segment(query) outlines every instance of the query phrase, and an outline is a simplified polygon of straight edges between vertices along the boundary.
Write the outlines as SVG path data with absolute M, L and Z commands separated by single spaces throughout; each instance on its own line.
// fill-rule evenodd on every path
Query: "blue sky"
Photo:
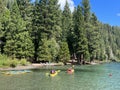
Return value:
M 91 10 L 91 11 L 95 13 L 98 18 L 98 20 L 104 23 L 108 23 L 108 24 L 112 25 L 116 26 L 114 25 L 120 26 L 120 0 L 90 0 Z M 81 0 L 73 0 L 75 5 L 76 5 L 80 4 Z

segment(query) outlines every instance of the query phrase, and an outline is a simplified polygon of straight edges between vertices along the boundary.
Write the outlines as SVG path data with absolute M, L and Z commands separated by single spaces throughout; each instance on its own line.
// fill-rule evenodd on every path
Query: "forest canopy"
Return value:
M 33 62 L 43 61 L 54 62 L 62 62 L 66 63 L 68 60 L 72 59 L 76 59 L 80 65 L 83 61 L 92 61 L 96 60 L 100 61 L 105 60 L 119 60 L 120 58 L 120 41 L 119 37 L 120 33 L 120 27 L 118 26 L 111 26 L 111 25 L 100 22 L 94 12 L 91 12 L 90 4 L 90 0 L 82 0 L 81 4 L 76 7 L 75 8 L 73 12 L 70 11 L 69 5 L 67 1 L 63 11 L 61 10 L 57 0 L 35 0 L 35 2 L 31 2 L 31 0 L 0 0 L 0 51 L 1 55 L 6 55 L 9 57 L 11 57 L 19 59 L 24 59 L 30 60 Z

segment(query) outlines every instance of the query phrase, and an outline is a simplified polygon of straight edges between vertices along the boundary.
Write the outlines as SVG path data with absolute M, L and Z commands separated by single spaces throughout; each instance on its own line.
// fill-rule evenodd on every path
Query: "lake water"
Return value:
M 22 74 L 18 75 L 13 75 L 11 76 L 5 75 L 0 72 L 0 90 L 120 90 L 120 63 L 105 63 L 107 64 L 94 65 L 76 66 L 75 67 L 75 73 L 71 75 L 67 74 L 66 71 L 67 68 L 71 66 L 63 66 L 51 67 L 49 66 L 34 70 L 33 69 L 31 73 Z M 61 71 L 57 76 L 53 77 L 46 76 L 46 72 L 47 73 L 52 69 L 61 70 Z

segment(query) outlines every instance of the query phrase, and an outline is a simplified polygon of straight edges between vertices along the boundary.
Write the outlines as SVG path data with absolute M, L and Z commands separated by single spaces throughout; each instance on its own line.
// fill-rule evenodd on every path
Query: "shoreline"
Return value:
M 20 70 L 33 69 L 39 69 L 40 67 L 47 66 L 59 66 L 63 64 L 54 63 L 46 64 L 45 64 L 31 63 L 33 64 L 31 64 L 24 66 L 17 66 L 13 68 L 11 67 L 4 67 L 2 68 L 1 66 L 0 71 L 4 71 L 15 70 Z
M 62 66 L 64 64 L 58 63 L 45 63 L 47 64 L 43 63 L 34 63 L 24 66 L 17 66 L 13 68 L 14 67 L 0 67 L 0 71 L 4 71 L 15 70 L 22 70 L 35 69 L 39 69 L 40 67 L 47 66 Z M 90 64 L 88 65 L 95 65 L 99 64 L 106 63 L 105 61 L 99 62 L 98 62 L 94 61 L 96 62 L 86 63 L 86 65 Z M 68 65 L 69 65 L 69 64 L 68 63 Z

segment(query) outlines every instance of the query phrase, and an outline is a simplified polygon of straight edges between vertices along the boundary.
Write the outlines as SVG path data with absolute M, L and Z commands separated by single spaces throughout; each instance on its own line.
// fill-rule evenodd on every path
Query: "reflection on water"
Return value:
M 75 73 L 71 75 L 67 74 L 66 71 L 66 69 L 70 66 L 64 66 L 50 67 L 45 67 L 35 70 L 34 69 L 32 73 L 21 74 L 19 75 L 14 75 L 10 76 L 4 75 L 1 73 L 0 74 L 0 90 L 120 90 L 120 70 L 119 72 L 120 67 L 120 63 L 109 63 L 105 64 L 98 65 L 90 66 L 92 65 L 82 66 L 75 66 Z M 57 76 L 53 77 L 46 76 L 46 72 L 47 73 L 52 69 L 61 70 L 61 71 Z M 111 76 L 109 75 L 110 73 L 111 75 Z

